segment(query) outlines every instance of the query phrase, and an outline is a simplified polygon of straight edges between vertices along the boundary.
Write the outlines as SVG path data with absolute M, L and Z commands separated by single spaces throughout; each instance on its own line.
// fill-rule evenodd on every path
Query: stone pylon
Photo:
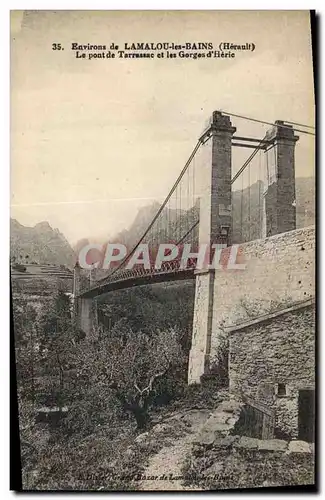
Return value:
M 232 137 L 236 130 L 232 125 L 229 117 L 224 115 L 220 112 L 214 112 L 209 130 L 205 134 L 207 139 L 201 147 L 206 149 L 204 156 L 208 161 L 200 203 L 199 244 L 204 245 L 221 244 L 229 246 L 231 244 L 232 230 L 231 187 L 231 177 Z M 213 294 L 215 273 L 213 269 L 196 270 L 196 284 L 191 353 L 190 351 L 188 379 L 189 383 L 199 383 L 201 376 L 209 371 L 209 356 L 212 331 L 212 325 L 214 302 Z
M 264 204 L 265 230 L 265 236 L 267 237 L 296 229 L 296 204 L 295 181 L 295 145 L 299 138 L 294 133 L 294 129 L 288 125 L 284 125 L 283 121 L 277 120 L 274 127 L 267 133 L 267 139 L 271 144 L 266 151 L 267 159 L 267 181 L 268 187 L 265 196 Z

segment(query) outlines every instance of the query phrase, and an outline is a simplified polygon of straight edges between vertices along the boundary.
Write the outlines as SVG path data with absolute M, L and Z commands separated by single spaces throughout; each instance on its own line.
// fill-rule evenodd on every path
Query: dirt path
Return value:
M 145 491 L 158 491 L 193 490 L 199 490 L 199 488 L 189 487 L 182 486 L 183 481 L 181 477 L 182 473 L 181 471 L 182 465 L 188 453 L 190 452 L 194 435 L 192 433 L 177 440 L 173 446 L 163 448 L 149 460 L 149 464 L 143 475 L 149 478 L 142 481 L 139 485 L 139 489 Z
M 147 478 L 140 482 L 138 486 L 140 490 L 147 491 L 166 491 L 189 490 L 199 490 L 199 488 L 193 487 L 187 487 L 183 485 L 184 480 L 182 476 L 182 467 L 188 455 L 190 455 L 193 442 L 199 430 L 206 421 L 211 413 L 209 409 L 194 409 L 182 414 L 175 415 L 168 420 L 172 430 L 174 425 L 181 422 L 182 431 L 186 430 L 186 435 L 183 434 L 171 445 L 163 447 L 158 453 L 150 458 L 148 465 L 143 474 Z
M 238 408 L 238 403 L 231 401 L 225 400 L 213 410 L 207 409 L 194 409 L 182 414 L 177 414 L 167 420 L 167 431 L 170 424 L 174 436 L 176 423 L 181 424 L 182 430 L 186 430 L 186 435 L 175 439 L 174 443 L 170 446 L 165 446 L 156 454 L 149 459 L 149 463 L 143 474 L 145 478 L 138 485 L 139 489 L 143 491 L 155 491 L 195 490 L 200 491 L 200 488 L 192 486 L 184 486 L 184 480 L 182 473 L 182 469 L 187 457 L 191 454 L 192 445 L 194 441 L 210 439 L 212 434 L 214 439 L 214 431 L 221 427 L 221 431 L 224 430 L 225 422 L 231 419 L 231 413 Z

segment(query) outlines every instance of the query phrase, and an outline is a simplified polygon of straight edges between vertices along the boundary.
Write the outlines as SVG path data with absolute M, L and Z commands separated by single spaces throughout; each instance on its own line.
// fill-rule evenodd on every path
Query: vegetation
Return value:
M 247 449 L 233 454 L 227 449 L 212 448 L 208 450 L 204 450 L 188 458 L 183 467 L 183 476 L 187 478 L 186 484 L 198 486 L 205 490 L 210 490 L 285 486 L 308 485 L 314 484 L 314 459 L 313 455 L 301 454 L 267 453 Z
M 98 304 L 100 327 L 90 336 L 85 337 L 72 320 L 70 298 L 62 291 L 36 309 L 23 298 L 14 301 L 14 325 L 17 367 L 19 415 L 23 484 L 24 490 L 135 490 L 151 455 L 157 453 L 161 448 L 172 445 L 185 433 L 184 421 L 173 417 L 192 409 L 214 409 L 225 397 L 226 392 L 219 384 L 224 380 L 221 376 L 202 379 L 202 385 L 187 386 L 187 363 L 189 350 L 194 287 L 190 284 L 180 286 L 141 288 L 113 294 L 103 303 Z M 207 490 L 305 484 L 313 484 L 313 457 L 285 455 L 271 457 L 248 450 L 236 453 L 213 448 L 190 454 L 181 472 L 187 484 Z
M 190 310 L 188 303 L 192 293 L 189 287 L 181 295 L 179 285 L 174 293 L 177 300 L 167 313 L 164 304 L 165 288 L 128 293 L 128 301 L 113 297 L 105 304 L 99 304 L 100 327 L 88 338 L 78 330 L 72 318 L 69 297 L 61 290 L 38 311 L 23 301 L 14 301 L 14 316 L 20 426 L 24 489 L 127 489 L 131 487 L 131 478 L 141 471 L 148 454 L 157 451 L 159 442 L 144 443 L 134 446 L 134 439 L 141 432 L 152 427 L 152 416 L 185 394 L 189 343 L 187 336 L 191 325 L 184 323 L 184 317 Z

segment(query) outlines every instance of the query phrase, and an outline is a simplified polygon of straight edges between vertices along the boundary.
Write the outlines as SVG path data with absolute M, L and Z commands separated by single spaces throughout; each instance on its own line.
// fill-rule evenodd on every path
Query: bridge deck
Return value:
M 92 298 L 114 291 L 134 287 L 166 282 L 183 280 L 194 279 L 194 268 L 190 269 L 176 269 L 172 271 L 165 271 L 152 273 L 150 272 L 138 275 L 131 274 L 124 277 L 120 277 L 116 276 L 116 280 L 100 284 L 97 284 L 92 288 L 79 294 L 79 298 Z

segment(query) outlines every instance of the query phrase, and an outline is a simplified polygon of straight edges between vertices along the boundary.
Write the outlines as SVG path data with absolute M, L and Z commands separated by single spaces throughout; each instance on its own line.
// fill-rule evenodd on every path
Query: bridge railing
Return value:
M 95 289 L 99 286 L 102 287 L 111 283 L 114 283 L 126 280 L 139 278 L 149 276 L 155 276 L 159 274 L 163 275 L 168 274 L 176 273 L 184 270 L 181 259 L 176 259 L 172 261 L 163 262 L 160 268 L 158 269 L 153 265 L 145 269 L 143 265 L 136 265 L 131 269 L 121 269 L 107 276 L 104 280 L 92 281 L 90 277 L 90 271 L 87 278 L 86 276 L 80 283 L 80 294 Z M 196 259 L 190 258 L 186 265 L 186 270 L 194 270 L 196 266 Z

